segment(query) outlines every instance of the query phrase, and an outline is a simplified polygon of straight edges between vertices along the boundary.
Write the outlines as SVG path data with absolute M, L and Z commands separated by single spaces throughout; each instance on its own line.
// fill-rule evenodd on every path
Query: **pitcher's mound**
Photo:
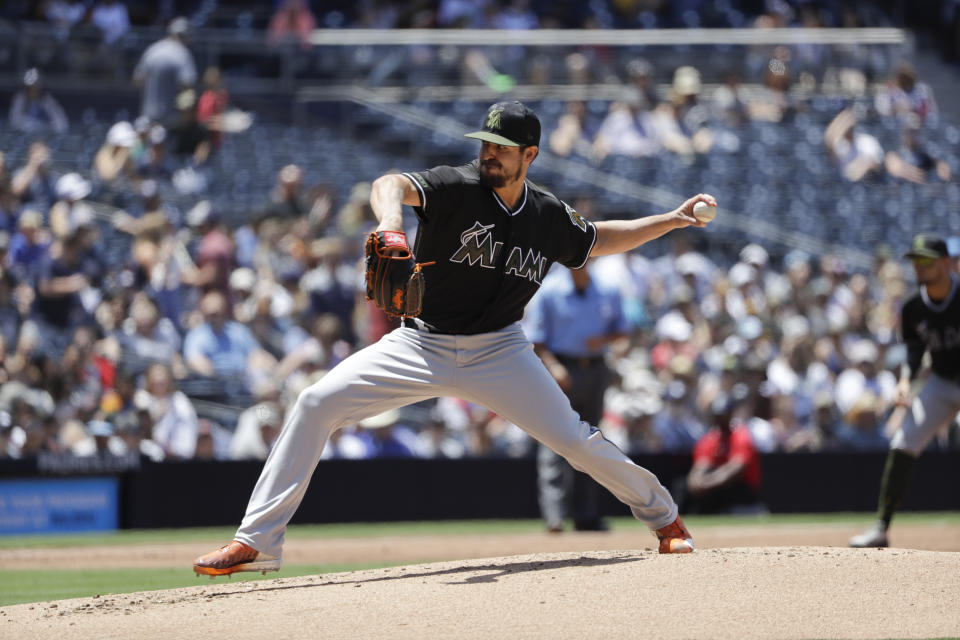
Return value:
M 0 610 L 0 636 L 23 638 L 133 638 L 137 640 L 179 638 L 516 638 L 555 637 L 628 638 L 928 638 L 960 635 L 960 553 L 907 550 L 861 550 L 827 547 L 706 549 L 687 556 L 661 556 L 648 550 L 559 553 L 440 563 L 254 582 L 220 580 L 185 589 L 67 600 L 51 604 L 19 605 Z

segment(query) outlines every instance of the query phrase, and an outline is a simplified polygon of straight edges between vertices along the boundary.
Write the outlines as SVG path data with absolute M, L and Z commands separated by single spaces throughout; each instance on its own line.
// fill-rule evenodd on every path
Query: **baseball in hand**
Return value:
M 711 206 L 705 202 L 701 201 L 695 204 L 692 211 L 694 216 L 701 222 L 709 222 L 715 218 L 717 210 L 715 206 Z

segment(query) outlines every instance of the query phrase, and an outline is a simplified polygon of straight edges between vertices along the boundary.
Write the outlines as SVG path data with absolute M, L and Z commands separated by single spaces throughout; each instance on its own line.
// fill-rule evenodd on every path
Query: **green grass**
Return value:
M 314 525 L 291 525 L 286 532 L 286 539 L 361 538 L 410 535 L 466 535 L 482 533 L 509 533 L 541 531 L 542 527 L 538 520 L 458 520 L 454 521 L 433 521 L 374 523 L 345 523 Z M 101 546 L 109 544 L 127 544 L 201 542 L 214 544 L 230 540 L 236 531 L 236 527 L 210 527 L 206 528 L 190 528 L 143 530 L 126 530 L 60 535 L 0 536 L 0 549 L 81 546 Z M 622 518 L 626 523 L 633 519 Z
M 306 525 L 291 525 L 286 534 L 287 539 L 360 538 L 387 536 L 504 534 L 542 531 L 542 523 L 536 519 L 520 520 L 468 520 Z M 65 535 L 0 536 L 0 551 L 7 549 L 164 543 L 205 542 L 214 545 L 232 539 L 236 527 L 209 527 L 147 530 L 126 530 Z M 829 513 L 825 514 L 772 514 L 757 516 L 683 516 L 689 526 L 754 526 L 760 524 L 863 524 L 872 521 L 873 513 Z M 960 512 L 905 512 L 896 515 L 896 523 L 960 524 Z M 629 516 L 609 519 L 614 529 L 636 528 L 641 531 L 644 526 Z
M 0 574 L 0 606 L 112 594 L 118 594 L 169 589 L 210 584 L 211 580 L 205 576 L 198 577 L 186 568 L 151 568 L 146 569 L 74 570 L 26 570 L 4 571 Z M 216 583 L 252 581 L 359 570 L 394 565 L 390 564 L 304 564 L 300 565 L 285 565 L 280 572 L 268 572 L 265 576 L 258 573 L 237 574 L 229 578 L 217 578 Z
M 207 584 L 209 579 L 196 577 L 186 568 L 145 568 L 141 569 L 81 570 L 0 570 L 0 606 L 108 594 L 158 590 Z M 287 539 L 364 538 L 383 536 L 443 535 L 452 536 L 484 534 L 535 533 L 544 530 L 539 519 L 522 520 L 487 520 L 305 525 L 292 525 L 287 532 Z M 230 540 L 236 529 L 232 527 L 214 527 L 155 530 L 126 530 L 114 532 L 47 536 L 0 536 L 0 564 L 5 549 L 204 542 L 212 547 Z M 865 525 L 873 520 L 872 513 L 831 513 L 827 514 L 774 514 L 758 516 L 685 516 L 686 523 L 693 529 L 715 526 L 802 525 Z M 385 562 L 360 564 L 300 565 L 285 565 L 279 573 L 237 575 L 232 580 L 255 580 L 358 570 L 391 566 Z M 960 525 L 960 512 L 905 513 L 897 514 L 897 523 L 926 524 L 952 526 Z M 623 517 L 609 520 L 615 530 L 635 530 L 641 534 L 646 528 L 633 518 Z

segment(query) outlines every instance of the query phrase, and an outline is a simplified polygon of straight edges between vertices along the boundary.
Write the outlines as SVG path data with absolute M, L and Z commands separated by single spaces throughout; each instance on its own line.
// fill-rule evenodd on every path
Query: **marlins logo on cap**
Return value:
M 467 134 L 465 137 L 473 138 L 505 146 L 539 146 L 541 131 L 540 121 L 533 111 L 518 101 L 495 103 L 488 109 L 483 121 L 483 130 Z
M 915 258 L 940 258 L 949 256 L 946 243 L 944 239 L 936 235 L 930 234 L 919 234 L 913 238 L 912 246 L 910 251 L 904 254 L 904 258 L 910 259 Z

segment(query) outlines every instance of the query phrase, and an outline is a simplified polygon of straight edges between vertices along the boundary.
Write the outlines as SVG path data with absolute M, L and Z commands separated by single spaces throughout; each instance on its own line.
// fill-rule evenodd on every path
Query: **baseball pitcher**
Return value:
M 558 198 L 525 178 L 537 155 L 542 127 L 535 113 L 518 101 L 492 104 L 484 117 L 482 130 L 466 136 L 482 141 L 478 158 L 469 164 L 380 177 L 374 182 L 369 201 L 380 225 L 367 243 L 367 294 L 389 313 L 402 317 L 404 325 L 348 358 L 299 395 L 266 462 L 234 541 L 194 561 L 195 572 L 212 575 L 279 569 L 286 526 L 300 503 L 326 442 L 333 431 L 379 413 L 437 396 L 456 396 L 484 406 L 516 424 L 608 489 L 658 536 L 660 553 L 689 553 L 695 548 L 671 496 L 652 473 L 636 465 L 592 425 L 582 421 L 519 327 L 524 308 L 555 261 L 572 268 L 582 267 L 590 257 L 628 251 L 678 228 L 706 226 L 691 214 L 697 201 L 717 205 L 712 195 L 695 195 L 671 212 L 636 219 L 590 223 Z M 402 232 L 402 205 L 413 206 L 420 224 L 412 252 Z

